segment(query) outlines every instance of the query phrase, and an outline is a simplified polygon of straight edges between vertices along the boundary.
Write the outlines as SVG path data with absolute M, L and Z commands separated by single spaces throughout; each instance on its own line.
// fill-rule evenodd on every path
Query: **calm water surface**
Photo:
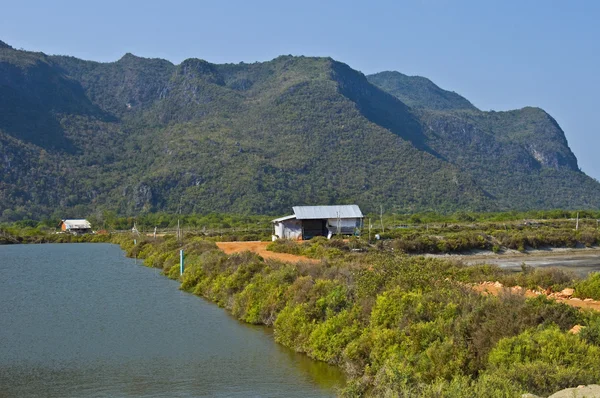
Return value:
M 343 384 L 343 376 L 338 369 L 316 362 L 276 344 L 267 328 L 247 326 L 230 317 L 225 311 L 195 296 L 179 291 L 177 283 L 159 275 L 157 271 L 136 265 L 134 260 L 125 258 L 118 246 L 107 244 L 0 245 L 0 397 L 201 397 L 313 397 L 334 396 L 336 388 Z

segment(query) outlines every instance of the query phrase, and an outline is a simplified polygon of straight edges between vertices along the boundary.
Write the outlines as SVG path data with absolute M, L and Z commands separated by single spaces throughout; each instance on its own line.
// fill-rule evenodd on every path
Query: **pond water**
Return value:
M 333 396 L 344 381 L 342 373 L 336 368 L 309 359 L 275 343 L 268 328 L 244 325 L 233 318 L 222 309 L 198 297 L 179 291 L 177 283 L 160 275 L 157 270 L 146 268 L 125 257 L 119 246 L 107 244 L 0 245 L 0 397 L 130 397 L 318 397 Z
M 537 268 L 549 268 L 547 267 L 558 268 L 570 272 L 579 277 L 584 278 L 592 272 L 600 272 L 600 256 L 597 252 L 593 254 L 585 253 L 554 254 L 544 255 L 538 254 L 531 256 L 512 256 L 473 260 L 467 260 L 468 263 L 477 264 L 477 263 L 496 264 L 503 268 L 518 271 L 522 271 L 522 264 Z

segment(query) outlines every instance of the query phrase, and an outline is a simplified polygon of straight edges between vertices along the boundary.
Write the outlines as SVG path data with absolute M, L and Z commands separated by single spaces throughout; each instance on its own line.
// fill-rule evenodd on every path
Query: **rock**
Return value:
M 515 293 L 516 294 L 522 294 L 524 291 L 524 289 L 518 285 L 511 288 L 511 292 Z
M 521 398 L 542 398 L 538 396 L 530 393 L 525 393 L 527 394 L 523 394 L 522 393 Z
M 580 332 L 584 327 L 584 326 L 578 324 L 578 325 L 573 326 L 569 331 L 569 333 L 575 334 L 579 334 Z
M 503 286 L 503 284 L 497 281 L 492 285 L 497 288 L 502 288 Z
M 582 301 L 586 302 L 593 302 L 594 300 L 590 298 L 587 298 Z
M 568 388 L 557 392 L 551 395 L 549 398 L 600 398 L 600 385 L 593 384 L 595 385 L 580 386 L 575 388 Z
M 574 293 L 574 289 L 570 288 L 564 288 L 560 293 L 561 296 L 566 297 L 571 297 Z

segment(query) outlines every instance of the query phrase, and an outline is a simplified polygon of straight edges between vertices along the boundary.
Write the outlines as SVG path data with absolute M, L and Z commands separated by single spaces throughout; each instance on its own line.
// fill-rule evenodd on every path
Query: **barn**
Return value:
M 335 234 L 354 235 L 356 230 L 362 228 L 363 215 L 360 209 L 357 205 L 333 205 L 331 206 L 294 206 L 293 209 L 294 214 L 272 220 L 274 228 L 273 240 L 280 239 L 306 240 L 316 236 L 325 236 L 329 238 Z
M 77 235 L 91 233 L 92 231 L 90 222 L 85 219 L 67 219 L 61 221 L 60 227 L 62 232 L 68 232 Z

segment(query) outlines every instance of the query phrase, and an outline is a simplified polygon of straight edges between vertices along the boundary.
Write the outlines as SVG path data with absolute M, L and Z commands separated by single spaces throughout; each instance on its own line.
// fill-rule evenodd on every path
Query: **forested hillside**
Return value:
M 128 53 L 116 62 L 102 63 L 22 51 L 0 42 L 0 218 L 8 220 L 46 216 L 80 216 L 109 209 L 124 215 L 153 211 L 262 213 L 287 213 L 292 205 L 309 204 L 358 203 L 366 212 L 383 207 L 399 212 L 552 208 L 597 208 L 600 203 L 600 184 L 580 172 L 561 128 L 541 109 L 531 108 L 508 112 L 481 112 L 460 95 L 444 91 L 428 80 L 388 72 L 367 77 L 344 64 L 328 58 L 282 56 L 268 62 L 215 65 L 199 59 L 188 59 L 177 66 L 165 60 L 140 58 Z

